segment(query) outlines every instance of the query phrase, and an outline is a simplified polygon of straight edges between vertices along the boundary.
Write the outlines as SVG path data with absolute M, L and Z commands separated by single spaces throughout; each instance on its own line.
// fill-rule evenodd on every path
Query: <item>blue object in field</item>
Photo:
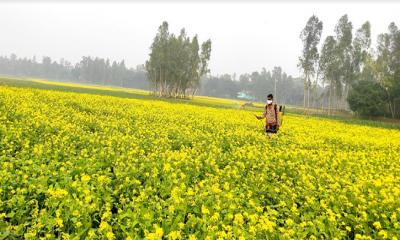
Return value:
M 237 98 L 241 99 L 250 100 L 255 100 L 255 97 L 245 92 L 238 92 L 237 94 Z

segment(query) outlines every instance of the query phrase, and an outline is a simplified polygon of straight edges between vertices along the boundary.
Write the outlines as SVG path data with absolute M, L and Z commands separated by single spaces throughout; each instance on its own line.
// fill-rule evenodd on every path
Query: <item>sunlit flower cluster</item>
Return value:
M 0 239 L 248 239 L 397 239 L 400 233 L 400 131 L 384 125 L 350 120 L 346 121 L 290 115 L 285 116 L 283 125 L 278 135 L 269 141 L 263 134 L 262 125 L 250 111 L 199 106 L 166 100 L 132 99 L 95 95 L 6 87 L 0 85 Z

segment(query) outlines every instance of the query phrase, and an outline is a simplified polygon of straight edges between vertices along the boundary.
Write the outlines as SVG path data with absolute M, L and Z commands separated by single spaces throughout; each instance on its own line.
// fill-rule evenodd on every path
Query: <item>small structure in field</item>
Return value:
M 255 97 L 253 95 L 252 96 L 250 92 L 246 91 L 242 91 L 237 93 L 237 98 L 249 101 L 255 101 Z

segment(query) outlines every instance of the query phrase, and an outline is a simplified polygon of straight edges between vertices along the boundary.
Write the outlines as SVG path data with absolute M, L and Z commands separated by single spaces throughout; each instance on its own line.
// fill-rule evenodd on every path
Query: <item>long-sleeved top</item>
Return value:
M 280 121 L 279 111 L 278 106 L 275 104 L 270 104 L 265 107 L 263 114 L 261 117 L 262 119 L 265 118 L 266 118 L 266 125 L 279 125 Z M 274 107 L 276 105 L 276 114 Z M 277 120 L 279 121 L 276 121 Z

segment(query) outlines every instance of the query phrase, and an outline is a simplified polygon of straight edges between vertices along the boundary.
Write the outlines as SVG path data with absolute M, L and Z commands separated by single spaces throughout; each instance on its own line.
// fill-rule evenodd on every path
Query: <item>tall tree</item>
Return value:
M 272 78 L 274 82 L 274 96 L 276 101 L 278 101 L 280 97 L 277 94 L 277 85 L 281 82 L 282 78 L 282 71 L 281 67 L 279 67 L 275 66 L 272 71 Z
M 208 40 L 203 43 L 202 43 L 201 47 L 200 62 L 201 62 L 199 74 L 197 74 L 197 81 L 196 79 L 195 84 L 193 87 L 197 90 L 197 89 L 200 84 L 200 77 L 210 72 L 210 71 L 208 67 L 208 63 L 210 59 L 211 55 L 211 41 L 209 38 Z
M 371 43 L 371 27 L 369 22 L 367 21 L 362 25 L 360 29 L 358 29 L 355 35 L 355 37 L 353 41 L 352 61 L 352 65 L 354 76 L 355 79 L 359 80 L 361 76 L 360 75 L 366 65 L 367 62 L 370 57 L 371 59 L 371 53 L 370 49 Z
M 354 81 L 369 80 L 373 80 L 373 59 L 371 47 L 371 24 L 367 21 L 356 31 L 355 37 L 353 41 L 352 62 L 352 67 L 354 75 L 353 74 Z
M 318 54 L 318 50 L 317 46 L 320 41 L 321 36 L 323 27 L 323 23 L 314 15 L 309 18 L 305 27 L 301 32 L 300 37 L 303 43 L 303 48 L 302 55 L 299 59 L 299 63 L 298 65 L 302 70 L 304 74 L 305 79 L 304 80 L 304 96 L 303 107 L 309 107 L 310 91 L 311 81 L 311 77 L 313 77 L 316 71 L 315 67 L 317 63 L 319 55 Z
M 185 97 L 189 94 L 193 96 L 200 85 L 200 78 L 209 72 L 208 67 L 208 61 L 210 60 L 211 48 L 211 41 L 209 40 L 201 44 L 201 52 L 199 45 L 197 35 L 190 39 L 187 35 L 185 29 L 182 29 L 178 37 L 168 32 L 168 22 L 163 22 L 151 46 L 150 58 L 146 63 L 146 68 L 149 80 L 154 88 L 154 92 L 160 96 L 175 97 Z
M 388 103 L 389 110 L 393 118 L 398 116 L 400 112 L 398 108 L 400 104 L 400 32 L 396 24 L 392 22 L 388 28 L 390 32 L 381 34 L 378 37 L 377 57 L 376 64 L 376 72 L 377 78 L 379 82 L 383 87 L 387 95 Z
M 341 17 L 335 27 L 336 39 L 337 43 L 336 52 L 338 56 L 339 66 L 340 74 L 339 78 L 335 79 L 337 100 L 335 106 L 337 108 L 347 108 L 345 106 L 349 88 L 353 81 L 354 71 L 352 67 L 352 24 L 349 20 L 347 14 Z
M 337 46 L 337 42 L 333 36 L 328 36 L 325 40 L 321 52 L 321 56 L 319 60 L 319 70 L 322 76 L 323 81 L 328 84 L 328 94 L 327 92 L 328 100 L 328 113 L 331 114 L 332 105 L 333 99 L 337 90 L 336 85 L 338 84 L 335 84 L 339 74 L 337 73 L 339 72 L 338 67 L 339 63 L 337 54 L 336 50 Z

